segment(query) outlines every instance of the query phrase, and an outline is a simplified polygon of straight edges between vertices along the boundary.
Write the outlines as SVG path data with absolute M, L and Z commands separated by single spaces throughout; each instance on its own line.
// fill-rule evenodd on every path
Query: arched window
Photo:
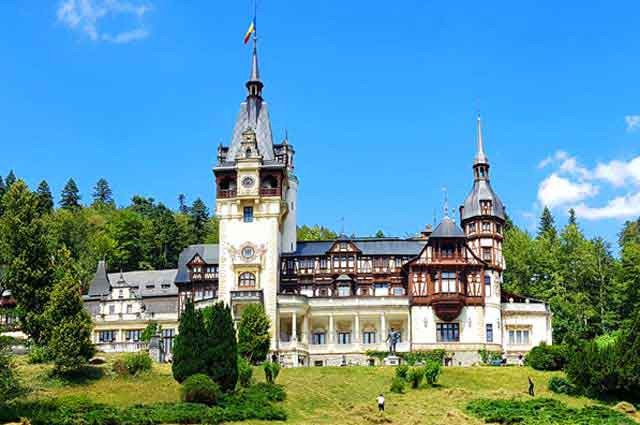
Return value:
M 245 272 L 239 275 L 239 287 L 242 288 L 255 288 L 256 284 L 256 278 L 254 274 L 249 272 Z

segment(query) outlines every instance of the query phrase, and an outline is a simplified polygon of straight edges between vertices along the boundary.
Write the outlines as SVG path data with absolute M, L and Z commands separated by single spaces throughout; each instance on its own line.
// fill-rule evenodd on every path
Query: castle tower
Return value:
M 506 219 L 505 208 L 500 200 L 491 187 L 489 175 L 490 164 L 484 150 L 481 117 L 477 117 L 477 150 L 473 165 L 474 181 L 472 189 L 460 209 L 461 224 L 467 238 L 468 244 L 474 252 L 486 265 L 482 277 L 485 300 L 485 319 L 487 327 L 491 327 L 495 342 L 499 342 L 501 338 L 500 294 L 502 281 L 502 275 L 505 265 L 502 250 L 504 224 Z
M 277 297 L 279 282 L 280 254 L 284 251 L 295 250 L 295 201 L 297 189 L 297 180 L 293 174 L 293 147 L 287 142 L 274 145 L 267 104 L 262 97 L 263 84 L 260 78 L 256 40 L 254 36 L 250 77 L 246 84 L 247 96 L 240 108 L 229 147 L 218 147 L 218 163 L 214 169 L 217 189 L 216 214 L 219 220 L 219 279 L 218 298 L 231 306 L 235 320 L 239 319 L 243 309 L 248 303 L 263 303 L 271 324 L 272 347 L 277 348 Z M 294 228 L 292 237 L 290 228 Z

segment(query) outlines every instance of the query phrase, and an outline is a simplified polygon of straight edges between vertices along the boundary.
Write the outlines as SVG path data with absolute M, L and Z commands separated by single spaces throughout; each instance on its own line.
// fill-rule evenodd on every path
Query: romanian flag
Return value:
M 247 44 L 251 37 L 251 36 L 255 31 L 255 17 L 254 17 L 244 37 L 244 44 Z

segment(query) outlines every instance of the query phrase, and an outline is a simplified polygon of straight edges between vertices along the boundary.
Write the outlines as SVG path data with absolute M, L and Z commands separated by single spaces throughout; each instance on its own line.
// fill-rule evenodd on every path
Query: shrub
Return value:
M 581 409 L 570 408 L 560 401 L 546 398 L 537 398 L 524 401 L 516 400 L 489 400 L 483 399 L 473 401 L 467 405 L 467 411 L 489 423 L 535 425 L 541 424 L 549 425 L 590 424 L 613 425 L 632 425 L 636 423 L 624 415 L 604 406 L 591 406 Z
M 567 362 L 567 350 L 566 346 L 560 345 L 548 345 L 542 343 L 535 347 L 526 355 L 525 364 L 537 370 L 542 370 L 549 371 L 560 370 L 564 368 Z
M 575 395 L 579 393 L 576 388 L 568 379 L 561 377 L 554 376 L 549 379 L 548 386 L 549 390 L 553 392 L 562 394 Z
M 249 363 L 246 359 L 242 357 L 238 357 L 238 376 L 239 382 L 242 387 L 249 387 L 252 381 L 253 369 Z
M 434 386 L 437 382 L 439 378 L 442 368 L 442 364 L 434 360 L 428 360 L 424 368 L 424 372 L 425 378 L 427 382 L 430 386 Z
M 13 362 L 13 357 L 10 353 L 8 342 L 4 341 L 0 345 L 0 404 L 17 397 L 24 392 L 15 374 Z
M 182 400 L 186 402 L 201 403 L 209 406 L 216 405 L 221 395 L 219 386 L 210 378 L 203 374 L 195 374 L 186 379 L 182 385 L 181 392 Z
M 397 376 L 393 378 L 390 389 L 391 392 L 396 393 L 403 394 L 405 391 L 405 381 L 404 379 Z
M 160 330 L 160 327 L 157 322 L 153 321 L 152 320 L 145 328 L 141 334 L 140 339 L 144 342 L 149 343 L 152 337 L 156 335 Z
M 29 350 L 27 359 L 28 363 L 33 364 L 39 364 L 46 363 L 51 361 L 51 356 L 49 352 L 46 347 L 37 345 L 33 345 Z
M 415 389 L 419 387 L 424 377 L 425 371 L 424 367 L 415 366 L 410 368 L 407 374 L 407 379 L 411 385 L 411 387 Z
M 250 304 L 243 310 L 238 327 L 238 351 L 239 355 L 245 358 L 252 364 L 258 364 L 264 361 L 267 357 L 270 345 L 270 322 L 264 310 L 263 304 Z
M 203 354 L 205 347 L 204 348 L 205 331 L 202 310 L 196 310 L 192 302 L 187 300 L 184 312 L 180 315 L 179 330 L 174 342 L 172 358 L 172 371 L 174 378 L 177 382 L 182 382 L 190 376 L 199 373 L 206 372 L 206 364 Z
M 231 314 L 230 308 L 222 302 L 219 302 L 214 305 L 203 309 L 203 315 L 205 331 L 204 346 L 204 351 L 198 355 L 203 356 L 205 360 L 206 374 L 214 380 L 220 387 L 223 392 L 230 392 L 234 390 L 238 381 L 237 350 L 236 333 Z M 201 334 L 198 338 L 202 338 Z
M 500 360 L 501 358 L 501 353 L 497 351 L 489 351 L 485 349 L 482 349 L 478 351 L 479 355 L 483 364 L 487 364 L 488 365 L 492 363 L 493 361 Z
M 400 364 L 402 365 L 397 366 L 395 372 L 395 376 L 403 380 L 406 380 L 408 371 L 409 371 L 409 366 L 405 364 Z
M 150 371 L 152 367 L 152 360 L 147 352 L 140 352 L 138 353 L 128 353 L 114 361 L 112 368 L 115 373 L 119 375 L 130 375 L 134 376 L 144 372 Z
M 400 353 L 398 354 L 405 362 L 411 366 L 415 365 L 417 363 L 425 363 L 430 360 L 433 360 L 442 364 L 445 356 L 445 350 L 441 349 L 437 349 L 433 350 L 417 351 L 406 353 Z
M 278 363 L 274 362 L 265 362 L 263 365 L 265 376 L 266 381 L 270 384 L 274 384 L 280 371 L 280 367 Z

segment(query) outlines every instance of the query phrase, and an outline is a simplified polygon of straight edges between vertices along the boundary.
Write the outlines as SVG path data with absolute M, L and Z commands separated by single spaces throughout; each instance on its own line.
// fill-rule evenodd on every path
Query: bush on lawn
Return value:
M 411 386 L 411 387 L 415 389 L 419 387 L 424 377 L 425 372 L 425 368 L 420 366 L 415 366 L 410 368 L 407 374 L 407 379 Z
M 580 409 L 569 408 L 563 403 L 557 400 L 544 398 L 537 398 L 524 401 L 516 400 L 491 400 L 483 399 L 473 401 L 467 405 L 467 411 L 488 423 L 534 425 L 562 425 L 585 424 L 612 425 L 635 425 L 636 423 L 624 415 L 604 406 L 591 406 Z
M 400 364 L 402 365 L 397 366 L 395 372 L 395 376 L 403 380 L 406 380 L 408 371 L 409 371 L 409 366 L 405 364 Z
M 491 351 L 484 349 L 482 349 L 478 351 L 480 357 L 483 364 L 488 365 L 492 364 L 492 362 L 496 361 L 501 359 L 501 353 L 498 351 Z
M 210 406 L 216 405 L 219 399 L 220 399 L 221 393 L 219 386 L 210 378 L 206 375 L 202 374 L 195 374 L 186 379 L 182 385 L 181 392 L 182 400 L 186 402 L 201 403 Z
M 428 360 L 424 368 L 424 375 L 427 382 L 430 386 L 434 386 L 437 382 L 441 373 L 442 367 L 441 363 L 434 360 Z
M 563 345 L 549 345 L 542 343 L 534 348 L 525 356 L 525 364 L 537 370 L 551 371 L 560 370 L 564 368 L 567 362 L 567 347 Z
M 0 404 L 19 396 L 24 392 L 22 387 L 19 382 L 15 372 L 12 355 L 7 341 L 2 341 L 0 344 Z
M 391 384 L 390 391 L 394 393 L 403 394 L 405 391 L 405 381 L 404 379 L 397 376 L 395 377 L 394 377 Z
M 249 387 L 252 382 L 253 369 L 247 360 L 243 357 L 238 357 L 238 379 L 240 386 L 245 387 Z
M 113 371 L 120 375 L 130 375 L 134 376 L 144 372 L 150 371 L 152 367 L 152 360 L 147 352 L 140 352 L 138 353 L 129 353 L 115 361 L 113 367 Z
M 548 386 L 549 390 L 556 393 L 563 394 L 574 395 L 578 394 L 578 390 L 576 388 L 568 379 L 561 377 L 554 376 L 549 379 Z
M 265 362 L 263 365 L 265 376 L 266 381 L 270 384 L 274 384 L 280 371 L 280 367 L 278 363 L 274 362 Z
M 45 346 L 32 345 L 29 350 L 27 358 L 27 362 L 31 364 L 41 364 L 49 362 L 52 360 L 51 354 L 50 353 Z
M 405 362 L 411 366 L 415 365 L 416 363 L 420 363 L 425 364 L 427 361 L 432 360 L 438 362 L 442 365 L 445 355 L 445 350 L 441 349 L 433 349 L 435 350 L 415 351 L 407 353 L 397 353 Z

